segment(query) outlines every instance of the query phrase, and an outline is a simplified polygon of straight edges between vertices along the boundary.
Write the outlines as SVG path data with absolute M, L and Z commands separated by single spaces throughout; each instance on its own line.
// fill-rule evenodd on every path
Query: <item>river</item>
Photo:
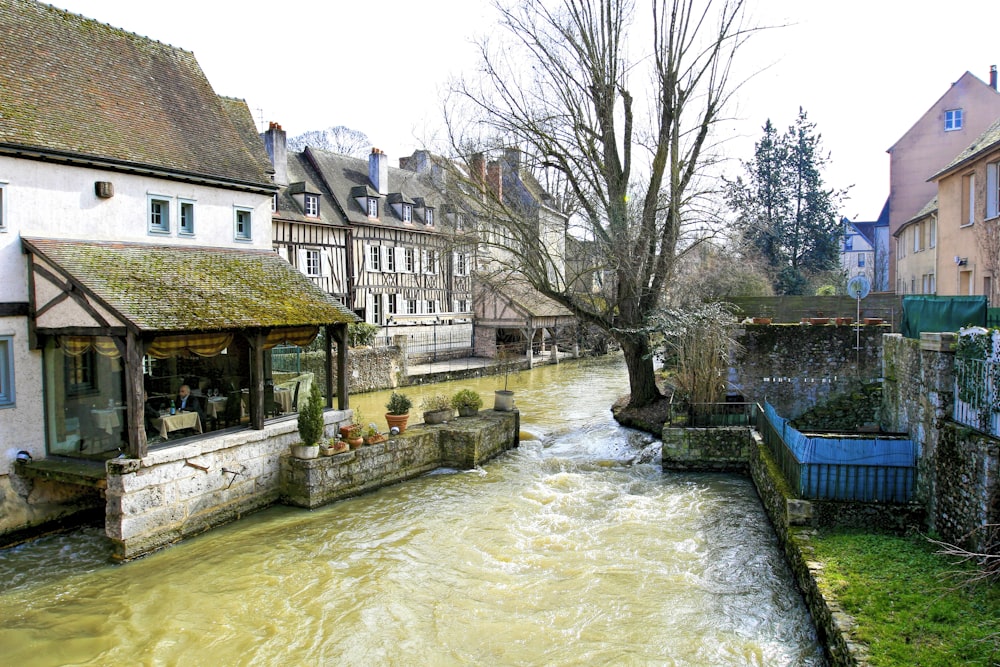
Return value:
M 624 365 L 615 357 L 545 367 L 511 378 L 524 430 L 538 438 L 474 471 L 443 471 L 314 511 L 277 506 L 125 565 L 108 564 L 110 550 L 96 527 L 48 537 L 0 553 L 0 654 L 8 665 L 588 665 L 825 665 L 815 632 L 751 482 L 742 476 L 663 473 L 650 456 L 652 440 L 616 426 L 607 408 L 627 387 Z M 414 388 L 416 420 L 422 393 L 470 386 L 491 399 L 496 377 Z M 382 425 L 387 392 L 351 397 L 369 419 Z

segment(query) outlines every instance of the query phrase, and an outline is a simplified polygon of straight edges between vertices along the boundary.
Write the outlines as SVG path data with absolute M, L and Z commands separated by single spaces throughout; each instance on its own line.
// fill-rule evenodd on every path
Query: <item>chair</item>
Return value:
M 220 421 L 226 426 L 237 425 L 242 422 L 242 393 L 239 391 L 230 391 L 227 396 L 227 400 L 222 417 Z
M 274 386 L 273 382 L 265 382 L 263 391 L 264 405 L 264 411 L 265 417 L 270 416 L 276 416 L 280 413 L 274 395 Z
M 299 412 L 298 402 L 299 396 L 299 391 L 301 383 L 297 381 L 295 384 L 293 397 L 292 404 L 292 412 Z

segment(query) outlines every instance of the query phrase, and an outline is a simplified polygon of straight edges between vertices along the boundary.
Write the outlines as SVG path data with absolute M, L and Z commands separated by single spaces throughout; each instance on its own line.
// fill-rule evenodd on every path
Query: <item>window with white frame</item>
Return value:
M 433 314 L 437 312 L 436 301 L 434 300 L 427 300 L 426 305 L 426 312 L 429 314 Z
M 425 211 L 425 222 L 427 226 L 434 226 L 434 209 L 428 207 Z
M 371 324 L 382 325 L 382 305 L 381 301 L 382 297 L 379 293 L 372 296 L 372 308 L 371 313 L 372 317 Z
M 234 208 L 234 236 L 236 240 L 252 240 L 252 209 L 239 207 Z
M 975 204 L 975 178 L 974 174 L 967 174 L 962 177 L 962 209 L 960 221 L 961 227 L 974 224 Z
M 960 107 L 959 109 L 951 109 L 945 111 L 944 130 L 947 131 L 961 130 L 963 125 L 963 111 Z
M 0 181 L 0 232 L 3 232 L 7 230 L 6 199 L 6 193 L 5 188 L 7 184 L 5 181 Z
M 437 269 L 437 252 L 432 249 L 428 249 L 425 254 L 424 271 L 426 273 L 436 273 Z
M 313 277 L 321 275 L 321 260 L 320 251 L 317 249 L 307 249 L 304 251 L 305 267 L 305 275 Z
M 170 198 L 156 195 L 148 195 L 148 228 L 149 232 L 163 234 L 170 232 Z
M 913 226 L 913 252 L 916 253 L 923 250 L 923 223 L 918 223 Z
M 271 199 L 271 204 L 270 206 L 272 214 L 278 211 L 278 193 L 273 193 Z
M 457 312 L 464 313 L 468 312 L 468 300 L 462 299 L 457 302 Z
M 931 248 L 936 248 L 936 218 L 932 216 L 928 222 L 928 238 L 929 236 L 928 247 Z
M 404 223 L 412 223 L 412 205 L 403 203 L 402 208 L 402 219 Z
M 906 254 L 905 249 L 906 249 L 905 240 L 905 234 L 901 233 L 897 238 L 896 242 L 897 244 L 897 259 L 903 258 Z
M 189 235 L 195 234 L 195 209 L 194 202 L 189 200 L 179 200 L 179 233 Z
M 987 185 L 986 198 L 986 219 L 996 218 L 1000 213 L 1000 162 L 995 162 L 986 164 Z
M 368 247 L 369 261 L 369 271 L 376 272 L 381 271 L 381 247 L 372 245 Z
M 415 253 L 414 249 L 409 247 L 404 249 L 404 271 L 412 274 L 415 270 Z
M 377 198 L 373 197 L 369 197 L 367 201 L 367 213 L 370 218 L 378 218 L 378 202 Z
M 465 253 L 456 253 L 455 260 L 456 260 L 455 269 L 455 274 L 458 275 L 463 276 L 468 274 L 468 269 L 467 258 Z
M 857 266 L 862 269 L 865 265 L 865 253 L 858 253 L 857 258 Z
M 305 208 L 305 215 L 308 217 L 319 217 L 319 196 L 315 194 L 305 194 L 304 198 Z
M 416 299 L 406 299 L 406 314 L 413 315 L 417 314 L 417 303 Z
M 385 271 L 394 273 L 396 270 L 396 248 L 392 247 L 388 247 L 386 250 L 386 254 Z
M 398 310 L 397 299 L 398 299 L 397 294 L 389 294 L 387 300 L 387 312 L 389 315 L 393 315 L 397 314 Z
M 844 251 L 853 251 L 853 246 L 854 234 L 849 234 L 845 236 L 844 243 Z
M 13 336 L 7 335 L 5 336 L 0 336 L 0 408 L 7 407 L 13 407 L 15 403 L 14 378 Z

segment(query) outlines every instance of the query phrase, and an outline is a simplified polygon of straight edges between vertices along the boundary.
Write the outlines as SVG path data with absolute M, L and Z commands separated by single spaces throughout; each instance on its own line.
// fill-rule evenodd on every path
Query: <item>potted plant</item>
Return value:
M 514 408 L 514 393 L 508 390 L 509 377 L 512 371 L 516 373 L 517 369 L 517 358 L 511 350 L 507 349 L 502 349 L 497 356 L 498 362 L 497 366 L 499 373 L 503 373 L 504 381 L 504 390 L 495 390 L 494 410 L 499 411 L 512 411 Z
M 295 458 L 304 459 L 315 459 L 319 454 L 319 441 L 323 436 L 324 426 L 323 413 L 324 401 L 318 385 L 314 384 L 311 389 L 309 398 L 304 407 L 298 414 L 298 429 L 302 442 L 292 446 L 292 454 Z
M 362 429 L 362 435 L 364 444 L 369 445 L 377 444 L 386 440 L 386 437 L 379 432 L 376 425 L 371 423 Z
M 387 411 L 385 418 L 390 430 L 395 427 L 400 434 L 405 431 L 412 402 L 410 398 L 404 394 L 393 391 L 386 406 Z
M 482 406 L 483 401 L 478 393 L 470 389 L 461 389 L 452 396 L 450 401 L 451 407 L 457 410 L 460 417 L 468 417 L 475 416 Z
M 350 426 L 348 433 L 345 439 L 351 450 L 358 449 L 364 442 L 361 425 L 355 423 Z
M 451 406 L 449 397 L 442 394 L 434 394 L 425 398 L 422 403 L 424 422 L 426 424 L 439 424 L 445 422 L 453 416 L 453 410 Z

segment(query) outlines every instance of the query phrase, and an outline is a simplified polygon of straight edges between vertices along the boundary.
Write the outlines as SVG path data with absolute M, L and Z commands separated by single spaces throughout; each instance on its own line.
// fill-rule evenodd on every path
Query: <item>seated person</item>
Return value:
M 179 388 L 178 397 L 176 401 L 176 407 L 178 411 L 197 412 L 204 428 L 205 422 L 205 416 L 202 410 L 198 397 L 191 395 L 190 388 L 186 383 Z
M 144 413 L 144 421 L 147 434 L 152 433 L 158 434 L 158 430 L 154 425 L 152 420 L 160 418 L 159 411 L 150 404 L 147 393 L 144 391 L 143 395 Z

